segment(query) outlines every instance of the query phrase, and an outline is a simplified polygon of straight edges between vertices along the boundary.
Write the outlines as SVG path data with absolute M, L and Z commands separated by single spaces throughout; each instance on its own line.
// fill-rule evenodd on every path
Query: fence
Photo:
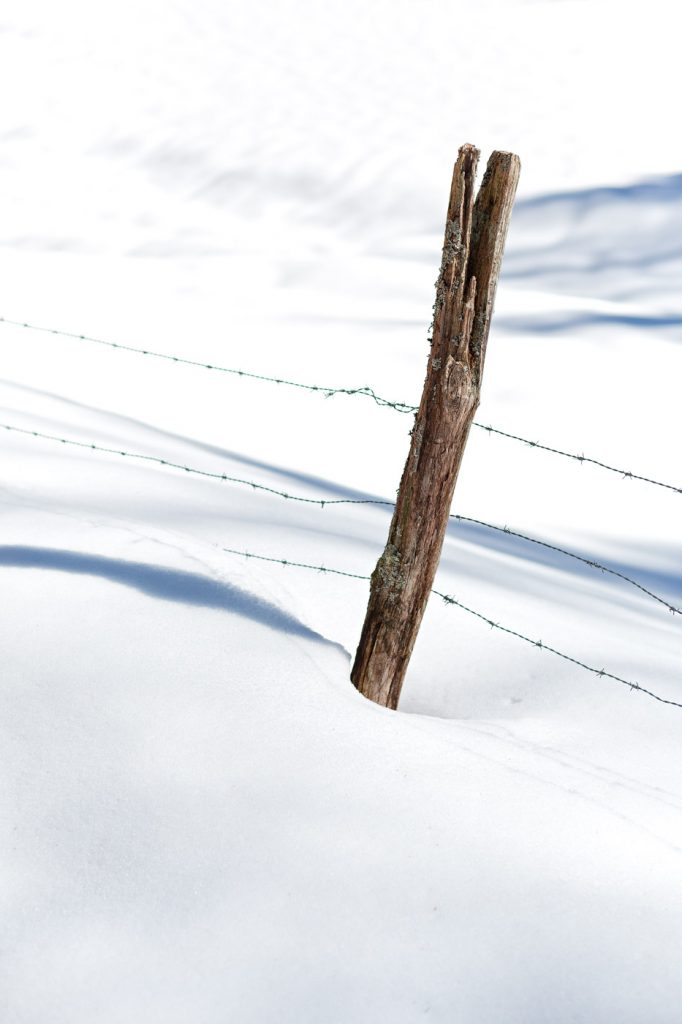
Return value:
M 368 397 L 379 406 L 389 408 L 401 413 L 415 413 L 418 407 L 402 402 L 389 400 L 377 395 L 373 389 L 367 386 L 352 388 L 337 388 L 298 382 L 253 373 L 242 369 L 219 366 L 174 355 L 112 342 L 90 336 L 32 324 L 0 317 L 0 323 L 103 346 L 113 349 L 244 378 L 320 393 L 325 397 L 343 395 Z M 530 447 L 585 464 L 590 464 L 618 475 L 622 478 L 637 480 L 682 494 L 682 487 L 677 486 L 610 465 L 600 460 L 580 454 L 570 453 L 534 440 L 527 439 L 492 426 L 474 421 L 474 426 L 491 434 L 519 442 Z
M 235 376 L 318 393 L 326 397 L 341 395 L 368 397 L 379 406 L 403 413 L 416 412 L 415 406 L 382 398 L 370 387 L 338 388 L 315 385 L 257 374 L 243 369 L 219 366 L 170 354 L 108 341 L 89 336 L 0 317 L 0 323 L 107 347 L 112 350 L 135 354 Z M 288 500 L 325 508 L 334 505 L 375 505 L 393 508 L 394 502 L 378 498 L 311 498 L 282 491 L 251 480 L 189 466 L 149 455 L 61 437 L 0 422 L 0 429 L 36 439 L 48 440 L 62 445 L 95 451 L 150 463 L 215 480 L 243 486 Z M 535 640 L 492 619 L 480 612 L 467 606 L 451 595 L 432 589 L 433 594 L 439 597 L 448 605 L 457 607 L 497 630 L 569 662 L 598 677 L 611 679 L 667 705 L 682 707 L 682 703 L 663 697 L 637 682 L 625 679 L 602 668 L 596 668 L 539 640 Z M 632 578 L 612 568 L 564 548 L 515 530 L 470 517 L 452 514 L 450 519 L 506 534 L 573 559 L 603 574 L 608 574 L 635 588 L 673 614 L 682 614 L 681 609 Z M 619 469 L 595 458 L 569 453 L 548 445 L 527 439 L 492 426 L 475 423 L 476 427 L 494 435 L 519 442 L 529 447 L 583 463 L 588 463 L 626 479 L 634 480 L 682 494 L 681 487 L 626 470 Z M 245 551 L 222 547 L 223 552 L 271 563 L 363 580 L 371 577 L 324 566 L 265 556 Z

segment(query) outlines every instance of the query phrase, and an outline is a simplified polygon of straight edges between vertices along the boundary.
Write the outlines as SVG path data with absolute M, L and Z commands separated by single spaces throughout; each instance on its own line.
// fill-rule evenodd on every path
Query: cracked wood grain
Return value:
M 448 207 L 440 271 L 437 279 L 430 349 L 425 383 L 386 545 L 371 578 L 369 603 L 350 679 L 365 697 L 391 709 L 397 707 L 405 675 L 437 570 L 457 478 L 473 417 L 480 401 L 481 380 L 503 252 L 520 170 L 520 161 L 514 154 L 495 151 L 491 156 L 476 198 L 475 181 L 479 152 L 472 144 L 460 148 L 454 169 Z

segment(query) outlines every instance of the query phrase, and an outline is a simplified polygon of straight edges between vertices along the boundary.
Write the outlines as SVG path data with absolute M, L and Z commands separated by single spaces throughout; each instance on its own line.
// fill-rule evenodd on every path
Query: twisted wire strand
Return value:
M 491 426 L 474 422 L 474 426 L 489 433 L 521 442 L 532 448 L 544 451 L 577 461 L 582 464 L 591 464 L 619 475 L 624 479 L 631 479 L 646 483 L 670 490 L 677 493 L 682 493 L 682 488 L 674 485 L 618 468 L 591 457 L 569 453 L 565 451 L 500 430 Z
M 288 494 L 255 482 L 207 471 L 199 470 L 153 456 L 143 455 L 83 442 L 78 442 L 48 434 L 16 427 L 6 424 L 0 424 L 0 428 L 27 436 L 50 440 L 84 449 L 99 451 L 142 460 L 211 478 L 240 484 L 296 501 L 323 506 L 329 504 L 374 504 L 389 505 L 393 503 L 371 499 L 341 499 L 323 500 L 309 499 Z M 432 589 L 433 594 L 440 597 L 447 605 L 454 605 L 496 629 L 521 640 L 539 649 L 543 649 L 597 676 L 611 679 L 651 697 L 661 703 L 682 708 L 682 703 L 662 697 L 637 682 L 627 680 L 603 669 L 597 669 L 550 646 L 500 624 L 464 604 L 451 595 Z M 230 548 L 221 548 L 226 552 L 286 566 L 292 566 L 366 580 L 371 577 L 290 560 L 276 559 Z
M 607 678 L 625 685 L 632 691 L 637 691 L 646 695 L 663 704 L 682 708 L 682 703 L 664 697 L 634 681 L 625 679 L 602 668 L 597 669 L 539 640 L 535 640 L 519 632 L 501 624 L 461 602 L 452 595 L 433 589 L 431 593 L 441 598 L 445 604 L 457 607 L 487 624 L 491 629 L 495 629 L 514 637 L 540 650 L 544 650 L 601 678 Z M 370 576 L 349 573 L 324 566 L 255 554 L 251 552 L 221 546 L 222 551 L 247 558 L 281 565 L 301 568 L 368 581 Z
M 242 556 L 248 559 L 254 559 L 279 565 L 310 569 L 318 572 L 336 575 L 349 578 L 367 581 L 371 577 L 361 574 L 356 574 L 324 566 L 290 560 L 276 558 L 255 554 L 247 551 L 220 546 L 219 550 L 231 554 Z
M 84 334 L 35 325 L 30 323 L 0 317 L 0 323 L 91 343 L 109 348 L 151 357 L 178 364 L 191 366 L 245 378 L 282 385 L 312 392 L 317 392 L 329 397 L 340 394 L 351 395 L 363 395 L 370 398 L 378 405 L 392 408 L 404 413 L 415 412 L 417 407 L 400 402 L 394 402 L 381 398 L 370 387 L 344 388 L 327 387 L 320 385 L 312 385 L 281 378 L 258 374 L 238 368 L 227 367 L 152 350 L 109 341 Z
M 662 697 L 654 692 L 633 681 L 627 680 L 604 669 L 597 669 L 575 658 L 564 653 L 540 640 L 534 640 L 527 636 L 493 621 L 483 614 L 468 607 L 450 595 L 435 590 L 431 592 L 442 598 L 446 604 L 454 605 L 483 621 L 493 628 L 515 637 L 539 649 L 545 650 L 601 678 L 608 678 L 643 693 L 664 704 L 682 708 L 682 703 Z
M 323 508 L 329 505 L 375 505 L 393 508 L 396 503 L 383 499 L 316 499 L 288 493 L 247 479 L 234 477 L 227 474 L 203 470 L 157 457 L 99 445 L 94 443 L 81 442 L 42 432 L 0 423 L 0 429 L 77 448 L 111 454 L 159 465 L 202 477 L 245 486 L 299 503 L 311 504 Z M 456 521 L 472 523 L 488 529 L 506 534 L 554 551 L 580 562 L 605 574 L 613 575 L 639 590 L 668 609 L 673 614 L 682 614 L 682 610 L 625 574 L 553 544 L 529 536 L 506 527 L 500 527 L 475 518 L 450 513 L 449 518 Z
M 238 368 L 227 367 L 151 350 L 109 341 L 84 334 L 41 326 L 0 316 L 0 323 L 95 344 L 113 349 L 129 352 L 244 378 L 273 383 L 321 394 L 328 398 L 338 394 L 367 396 L 379 406 L 393 409 L 402 413 L 415 413 L 418 407 L 407 403 L 388 400 L 380 396 L 369 386 L 354 388 L 338 388 L 315 385 L 255 373 Z M 581 464 L 586 463 L 618 475 L 622 478 L 635 480 L 682 494 L 682 487 L 674 485 L 619 468 L 594 458 L 569 452 L 475 421 L 472 426 L 492 434 L 519 442 L 533 448 L 576 461 Z
M 292 501 L 320 506 L 344 504 L 391 504 L 377 499 L 315 499 L 291 494 L 247 479 L 234 477 L 226 474 L 200 469 L 150 455 L 130 452 L 125 450 L 103 446 L 93 443 L 77 441 L 50 434 L 0 423 L 0 428 L 9 431 L 36 438 L 58 442 L 64 445 L 126 457 L 130 459 L 140 460 L 183 471 L 187 473 L 221 481 L 244 485 L 256 490 L 269 493 Z
M 525 541 L 559 553 L 566 557 L 574 559 L 605 574 L 609 574 L 622 580 L 662 605 L 673 614 L 682 614 L 682 610 L 625 574 L 619 571 L 558 546 L 511 529 L 506 526 L 502 527 L 473 518 L 465 516 L 452 514 L 450 518 L 474 524 L 521 539 Z

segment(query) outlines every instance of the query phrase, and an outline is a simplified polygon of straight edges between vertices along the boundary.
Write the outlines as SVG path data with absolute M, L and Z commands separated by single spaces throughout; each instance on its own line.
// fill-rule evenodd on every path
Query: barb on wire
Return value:
M 587 456 L 574 454 L 500 430 L 491 426 L 475 422 L 473 425 L 491 434 L 518 441 L 530 447 L 574 460 L 580 463 L 585 463 L 593 465 L 619 475 L 625 479 L 633 479 L 673 491 L 682 494 L 682 488 L 674 485 L 663 482 L 626 470 L 620 469 L 611 465 Z
M 324 566 L 264 556 L 241 550 L 224 547 L 220 547 L 220 550 L 228 553 L 242 556 L 248 559 L 254 559 L 284 566 L 290 566 L 309 569 L 322 573 L 332 574 L 355 579 L 366 580 L 371 578 L 366 575 L 356 574 Z
M 300 503 L 310 504 L 323 508 L 329 505 L 373 505 L 393 508 L 395 503 L 384 499 L 336 499 L 332 498 L 316 499 L 288 493 L 247 479 L 234 477 L 223 473 L 209 471 L 153 456 L 115 448 L 111 448 L 87 442 L 81 442 L 41 432 L 0 423 L 1 429 L 86 450 L 96 451 L 159 465 L 202 477 L 244 486 Z M 493 531 L 504 533 L 555 551 L 580 562 L 603 573 L 612 575 L 631 585 L 664 606 L 673 614 L 682 614 L 681 610 L 625 574 L 563 548 L 504 527 L 500 527 L 475 518 L 454 514 L 448 517 L 455 521 L 472 523 Z
M 682 708 L 682 703 L 670 699 L 664 698 L 636 682 L 628 680 L 602 669 L 597 669 L 573 657 L 562 652 L 540 640 L 535 640 L 490 619 L 481 613 L 465 605 L 452 596 L 433 589 L 433 594 L 442 598 L 446 604 L 456 606 L 489 625 L 491 629 L 495 629 L 517 638 L 539 649 L 543 649 L 601 678 L 608 678 L 627 686 L 632 690 L 636 690 L 649 696 L 661 703 Z
M 392 408 L 405 413 L 416 411 L 416 407 L 400 402 L 394 402 L 383 398 L 375 393 L 371 387 L 340 388 L 312 385 L 281 378 L 258 374 L 239 368 L 227 367 L 170 354 L 109 341 L 91 336 L 32 324 L 0 317 L 0 323 L 91 343 L 109 348 L 147 356 L 175 363 L 260 381 L 268 382 L 322 394 L 326 397 L 342 394 L 347 395 L 362 395 L 370 398 L 379 406 Z
M 501 527 L 470 517 L 452 514 L 450 518 L 463 522 L 471 523 L 521 539 L 525 541 L 559 553 L 566 557 L 574 559 L 605 574 L 609 574 L 622 580 L 640 591 L 665 607 L 673 614 L 682 614 L 682 610 L 645 587 L 640 583 L 619 571 L 558 546 L 511 529 L 506 526 Z
M 434 589 L 430 592 L 439 597 L 448 605 L 457 607 L 487 624 L 491 629 L 495 629 L 514 637 L 538 649 L 542 649 L 587 671 L 601 678 L 607 678 L 629 687 L 631 691 L 638 691 L 663 704 L 682 708 L 682 703 L 663 697 L 634 681 L 628 680 L 604 669 L 597 669 L 539 640 L 535 640 L 519 632 L 494 621 L 483 614 L 469 607 L 450 595 Z M 224 547 L 220 547 L 224 552 L 289 567 L 296 567 L 369 581 L 369 576 L 349 573 L 317 565 L 259 555 L 250 552 Z
M 155 456 L 130 452 L 125 450 L 103 446 L 93 443 L 77 441 L 50 434 L 0 423 L 0 429 L 55 442 L 74 447 L 106 453 L 143 461 L 183 471 L 190 474 L 246 486 L 254 490 L 265 492 L 296 502 L 323 507 L 330 505 L 360 504 L 390 505 L 393 503 L 377 499 L 317 499 L 291 494 L 247 479 L 234 477 L 223 473 L 204 470 L 178 463 Z
M 114 349 L 133 353 L 249 379 L 273 383 L 308 391 L 321 393 L 328 398 L 339 394 L 367 396 L 379 406 L 393 409 L 402 413 L 413 413 L 417 411 L 417 406 L 385 399 L 368 386 L 353 388 L 338 388 L 314 385 L 258 374 L 238 368 L 227 367 L 156 351 L 108 341 L 88 335 L 37 325 L 0 316 L 0 323 L 91 343 Z M 582 463 L 587 463 L 616 474 L 622 478 L 636 480 L 682 494 L 682 487 L 674 485 L 641 475 L 628 470 L 623 470 L 597 459 L 572 453 L 474 421 L 474 426 L 488 433 L 514 440 L 533 448 Z
M 0 428 L 27 436 L 49 440 L 84 449 L 94 450 L 149 462 L 210 478 L 244 485 L 292 500 L 322 506 L 336 504 L 366 504 L 389 505 L 393 503 L 376 499 L 340 499 L 320 500 L 297 496 L 246 480 L 208 471 L 200 470 L 153 456 L 138 454 L 97 445 L 93 443 L 79 442 L 40 432 L 16 427 L 6 424 L 0 424 Z M 452 596 L 433 589 L 434 594 L 442 598 L 447 604 L 454 605 L 485 622 L 492 628 L 509 634 L 538 648 L 542 648 L 596 675 L 614 680 L 641 692 L 662 703 L 682 708 L 682 704 L 662 697 L 635 682 L 629 681 L 603 669 L 598 670 L 538 640 L 534 640 L 516 631 L 497 623 L 460 602 Z M 290 560 L 276 559 L 230 548 L 222 548 L 227 552 L 287 566 L 293 566 L 365 580 L 370 577 Z

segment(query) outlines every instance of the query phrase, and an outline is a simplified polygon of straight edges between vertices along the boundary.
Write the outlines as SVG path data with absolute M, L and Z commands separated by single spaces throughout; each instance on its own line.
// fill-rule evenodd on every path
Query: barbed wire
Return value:
M 601 678 L 607 678 L 625 685 L 632 691 L 638 691 L 663 704 L 682 708 L 682 703 L 663 697 L 634 681 L 627 680 L 602 668 L 597 669 L 539 640 L 535 640 L 519 632 L 494 621 L 485 615 L 469 607 L 451 595 L 434 589 L 430 592 L 441 598 L 445 604 L 457 607 L 487 624 L 492 629 L 498 630 L 514 637 L 540 650 L 544 650 Z M 323 573 L 328 573 L 368 581 L 370 576 L 349 573 L 324 566 L 265 556 L 242 550 L 220 547 L 222 551 L 247 558 L 281 565 L 308 569 Z
M 266 492 L 292 501 L 324 507 L 328 505 L 351 504 L 371 504 L 390 505 L 390 502 L 377 499 L 315 499 L 291 494 L 247 479 L 234 477 L 223 473 L 204 470 L 178 463 L 155 456 L 130 452 L 125 450 L 103 446 L 93 443 L 77 441 L 50 434 L 0 423 L 0 429 L 60 443 L 64 445 L 111 454 L 148 462 L 183 471 L 191 474 L 250 487 L 254 490 Z
M 340 504 L 366 504 L 389 505 L 394 503 L 378 499 L 312 499 L 293 495 L 244 479 L 198 469 L 156 457 L 63 438 L 57 436 L 0 423 L 0 428 L 27 436 L 49 440 L 63 444 L 146 461 L 210 478 L 244 485 L 292 500 L 322 506 Z M 465 605 L 451 595 L 435 590 L 431 592 L 442 598 L 446 604 L 454 605 L 483 621 L 491 627 L 513 636 L 539 649 L 543 649 L 600 677 L 609 678 L 645 694 L 662 703 L 682 707 L 680 703 L 661 697 L 638 683 L 627 680 L 603 669 L 597 669 L 550 646 L 493 621 L 483 614 Z M 226 547 L 221 549 L 226 552 L 275 563 L 285 566 L 289 565 L 352 578 L 367 580 L 371 577 L 290 560 L 276 559 Z M 487 526 L 483 521 L 468 519 L 464 520 Z
M 378 396 L 370 387 L 346 388 L 327 387 L 320 385 L 312 385 L 281 378 L 258 374 L 239 368 L 227 367 L 174 355 L 105 340 L 88 335 L 35 325 L 27 322 L 16 321 L 0 316 L 0 323 L 91 343 L 109 348 L 161 359 L 173 363 L 186 365 L 239 377 L 282 385 L 312 392 L 318 392 L 329 398 L 339 394 L 350 395 L 360 395 L 371 398 L 377 405 L 391 408 L 404 413 L 416 412 L 417 407 L 400 402 L 393 402 Z
M 667 489 L 677 493 L 682 493 L 682 488 L 674 485 L 663 482 L 626 470 L 621 469 L 587 456 L 574 454 L 500 430 L 491 426 L 485 425 L 476 422 L 472 425 L 491 434 L 522 442 L 530 447 L 575 460 L 582 464 L 587 463 L 620 475 L 623 479 L 633 479 Z
M 290 560 L 275 558 L 256 554 L 246 551 L 219 546 L 219 550 L 232 554 L 243 556 L 248 559 L 254 559 L 284 566 L 288 566 L 311 569 L 321 573 L 326 573 L 354 579 L 369 581 L 370 576 L 361 574 L 350 573 L 320 565 L 317 565 Z
M 551 543 L 541 540 L 511 529 L 506 526 L 501 527 L 481 520 L 465 516 L 453 514 L 449 517 L 464 522 L 468 522 L 521 539 L 525 541 L 551 550 L 578 561 L 603 573 L 612 575 L 631 585 L 665 607 L 673 614 L 682 614 L 682 610 L 625 574 L 612 568 Z
M 99 445 L 94 443 L 81 442 L 42 432 L 0 423 L 0 429 L 83 449 L 111 454 L 155 464 L 211 479 L 242 485 L 296 502 L 315 505 L 323 508 L 329 505 L 374 505 L 394 508 L 396 503 L 383 499 L 315 499 L 288 493 L 247 479 L 234 477 L 227 474 L 203 470 L 157 457 Z M 453 513 L 448 518 L 459 522 L 475 524 L 484 528 L 509 535 L 556 552 L 580 562 L 605 574 L 613 575 L 639 590 L 668 609 L 673 614 L 682 614 L 682 610 L 625 574 L 571 551 L 511 529 L 506 526 L 501 527 L 482 520 Z
M 0 322 L 8 325 L 91 343 L 110 348 L 160 359 L 177 364 L 182 364 L 254 380 L 276 384 L 322 394 L 327 397 L 338 395 L 357 395 L 369 398 L 379 406 L 393 409 L 402 413 L 415 413 L 419 407 L 407 403 L 394 401 L 381 397 L 369 386 L 353 388 L 340 388 L 315 385 L 259 374 L 239 368 L 228 367 L 110 341 L 79 333 L 41 326 L 0 316 Z M 540 450 L 584 464 L 589 464 L 618 475 L 622 478 L 635 480 L 666 489 L 678 493 L 682 493 L 682 487 L 663 482 L 628 470 L 624 470 L 594 458 L 569 452 L 475 421 L 473 426 L 488 433 L 514 440 L 531 448 Z

